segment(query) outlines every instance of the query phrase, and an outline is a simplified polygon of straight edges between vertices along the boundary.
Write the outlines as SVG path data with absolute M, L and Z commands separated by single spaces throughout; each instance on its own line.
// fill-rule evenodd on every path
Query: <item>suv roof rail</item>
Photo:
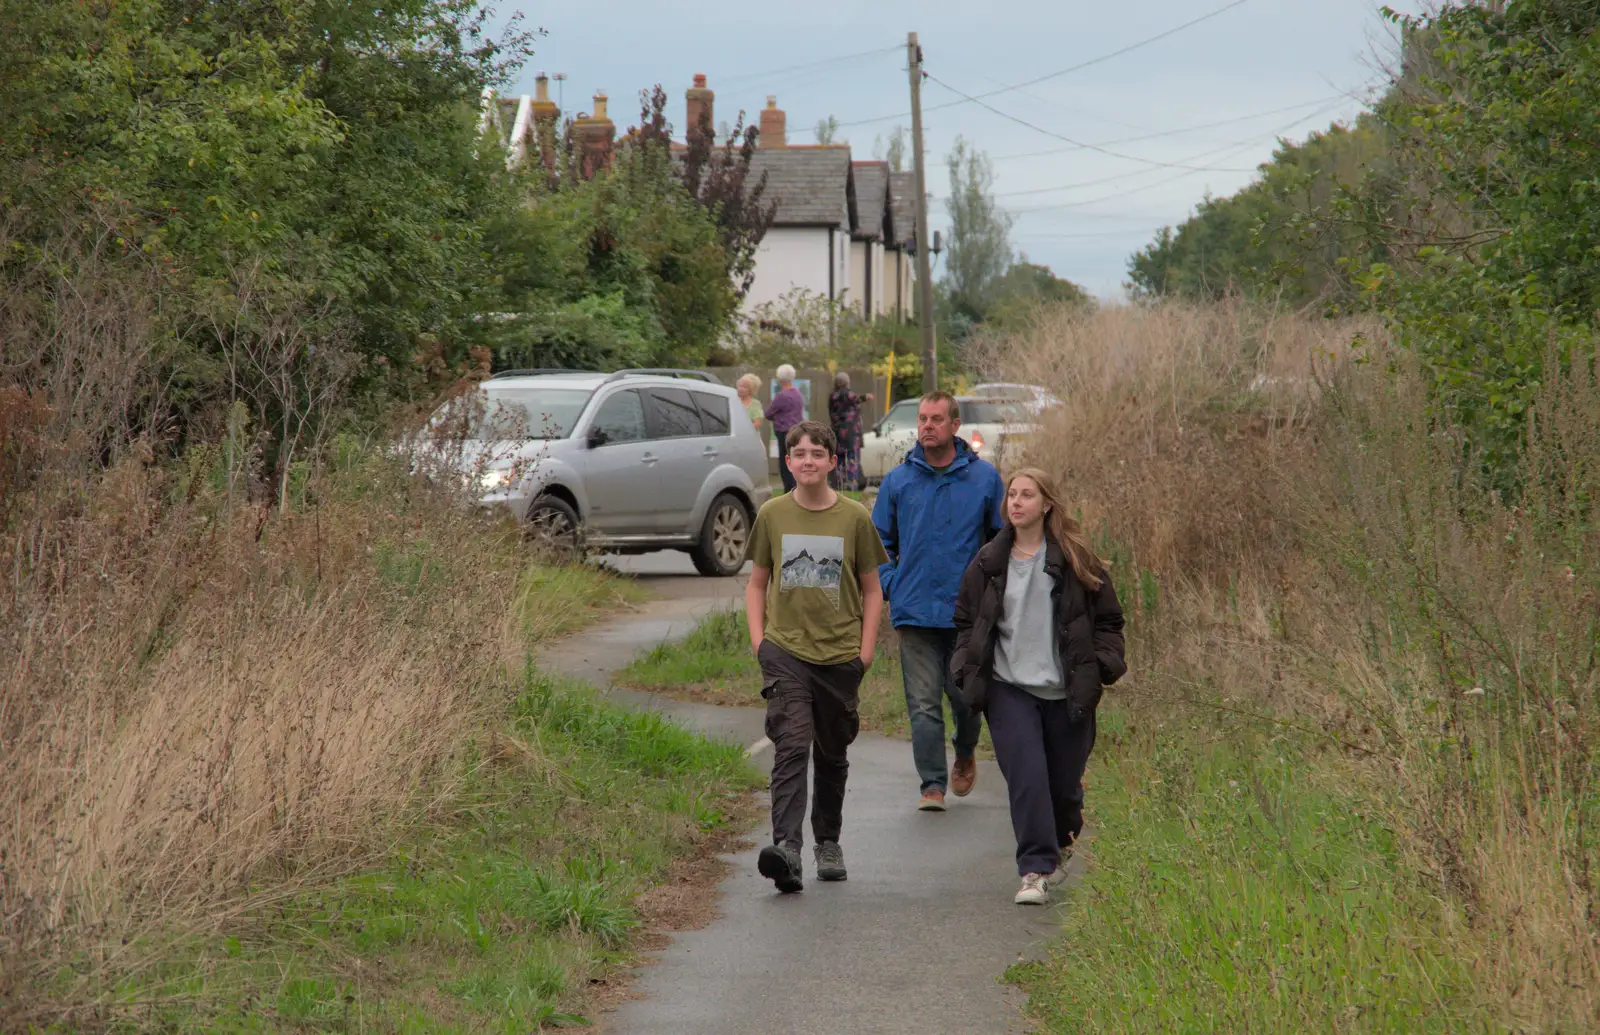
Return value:
M 712 384 L 721 385 L 722 383 L 716 376 L 707 372 L 683 368 L 628 368 L 613 373 L 607 377 L 604 383 L 609 383 L 630 376 L 653 375 L 660 376 L 683 377 L 701 380 Z
M 599 372 L 597 371 L 574 368 L 547 367 L 549 368 L 529 368 L 505 370 L 492 374 L 490 380 L 516 376 L 524 376 L 558 374 L 594 374 Z

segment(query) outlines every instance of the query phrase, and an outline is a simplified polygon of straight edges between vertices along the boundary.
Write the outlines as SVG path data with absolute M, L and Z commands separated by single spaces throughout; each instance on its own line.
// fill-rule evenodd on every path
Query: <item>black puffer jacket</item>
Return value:
M 1103 572 L 1101 588 L 1091 595 L 1073 572 L 1062 546 L 1047 534 L 1045 569 L 1053 581 L 1052 601 L 1056 622 L 1058 648 L 1071 717 L 1075 722 L 1087 717 L 1099 703 L 1104 688 L 1127 672 L 1124 657 L 1124 618 L 1109 572 Z M 981 550 L 963 575 L 955 615 L 957 642 L 951 661 L 951 675 L 969 706 L 981 713 L 987 704 L 1015 532 L 1009 526 Z

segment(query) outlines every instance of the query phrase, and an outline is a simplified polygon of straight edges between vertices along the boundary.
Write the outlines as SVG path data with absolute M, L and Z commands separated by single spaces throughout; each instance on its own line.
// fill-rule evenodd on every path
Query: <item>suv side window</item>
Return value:
M 597 436 L 596 445 L 607 445 L 641 441 L 647 437 L 644 409 L 640 394 L 632 389 L 614 393 L 601 404 L 591 429 L 591 434 Z
M 726 396 L 697 392 L 690 392 L 698 408 L 704 434 L 721 436 L 730 434 L 730 406 Z
M 703 432 L 700 414 L 688 391 L 682 388 L 649 388 L 644 393 L 649 402 L 650 438 L 657 439 L 700 436 Z

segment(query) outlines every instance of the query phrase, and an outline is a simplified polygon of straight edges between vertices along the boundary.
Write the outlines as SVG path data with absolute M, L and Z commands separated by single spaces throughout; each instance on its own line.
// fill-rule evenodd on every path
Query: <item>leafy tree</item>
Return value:
M 835 143 L 839 128 L 839 121 L 836 116 L 831 115 L 823 119 L 818 120 L 814 129 L 817 145 L 830 145 Z
M 1324 219 L 1337 199 L 1350 190 L 1365 189 L 1370 177 L 1385 167 L 1389 139 L 1376 118 L 1367 115 L 1350 128 L 1336 125 L 1297 144 L 1282 141 L 1254 184 L 1229 197 L 1205 197 L 1192 217 L 1176 228 L 1167 227 L 1129 260 L 1130 284 L 1136 295 L 1151 297 L 1219 298 L 1229 294 L 1268 294 L 1294 304 L 1354 298 L 1347 267 L 1352 254 L 1380 258 L 1362 245 L 1365 235 Z
M 761 184 L 745 190 L 750 154 L 730 141 L 716 149 L 707 124 L 692 136 L 688 151 L 674 155 L 664 114 L 666 93 L 659 87 L 645 95 L 640 126 L 617 144 L 611 166 L 586 179 L 571 158 L 570 138 L 554 177 L 536 171 L 530 178 L 530 202 L 498 220 L 488 243 L 503 274 L 498 318 L 490 322 L 492 343 L 501 366 L 563 365 L 608 368 L 631 365 L 702 364 L 728 327 L 737 308 L 739 263 L 748 262 L 772 215 L 760 202 Z
M 995 290 L 995 299 L 985 322 L 987 326 L 1004 331 L 1021 328 L 1040 309 L 1053 306 L 1094 307 L 1094 299 L 1079 285 L 1058 276 L 1047 266 L 1030 263 L 1024 255 L 1018 262 L 1014 263 L 998 281 Z
M 1415 350 L 1432 372 L 1438 397 L 1473 434 L 1491 467 L 1511 478 L 1527 415 L 1551 359 L 1564 366 L 1579 356 L 1592 358 L 1600 303 L 1600 205 L 1594 187 L 1600 144 L 1600 8 L 1581 0 L 1533 0 L 1516 4 L 1447 8 L 1431 19 L 1403 19 L 1411 75 L 1379 110 L 1394 134 L 1395 180 L 1388 193 L 1351 197 L 1349 220 L 1386 244 L 1391 258 L 1364 266 L 1361 282 L 1371 301 L 1390 315 L 1403 343 Z
M 963 137 L 958 137 L 947 159 L 950 187 L 947 207 L 951 223 L 946 252 L 945 279 L 949 287 L 951 302 L 974 319 L 981 319 L 992 303 L 1000 280 L 1013 261 L 1009 236 L 1012 220 L 996 203 L 993 194 L 993 168 L 986 154 L 970 145 Z
M 501 161 L 480 145 L 475 114 L 484 87 L 503 81 L 529 51 L 532 38 L 514 26 L 497 40 L 485 35 L 483 13 L 469 0 L 277 0 L 261 4 L 216 4 L 193 0 L 120 0 L 116 3 L 44 4 L 5 0 L 0 17 L 10 41 L 0 62 L 0 200 L 7 246 L 0 258 L 0 282 L 8 285 L 2 318 L 20 327 L 46 327 L 73 305 L 66 292 L 97 286 L 51 275 L 51 266 L 87 235 L 98 235 L 93 254 L 106 262 L 93 268 L 101 283 L 156 270 L 139 376 L 161 386 L 140 417 L 176 446 L 201 416 L 252 399 L 275 485 L 304 437 L 307 410 L 373 398 L 466 365 L 476 332 L 473 319 L 495 278 L 482 239 L 486 222 L 517 201 Z M 43 335 L 45 345 L 25 368 L 8 365 L 7 381 L 48 386 L 82 358 L 61 351 L 60 338 Z M 423 370 L 414 360 L 428 348 L 440 366 Z
M 776 201 L 765 201 L 766 173 L 752 180 L 751 171 L 759 134 L 755 126 L 746 126 L 743 110 L 735 123 L 722 132 L 723 145 L 718 147 L 706 114 L 698 132 L 690 133 L 679 166 L 680 178 L 689 193 L 715 220 L 726 256 L 727 272 L 736 301 L 742 301 L 754 280 L 756 252 L 776 213 Z M 644 96 L 638 133 L 640 140 L 671 150 L 670 128 L 665 115 L 668 95 L 659 84 Z
M 53 5 L 53 15 L 27 19 L 28 4 L 12 4 L 13 27 L 27 38 L 32 70 L 26 82 L 7 76 L 0 90 L 28 94 L 21 106 L 4 97 L 0 190 L 23 212 L 59 214 L 87 195 L 127 213 L 129 244 L 192 274 L 191 306 L 204 309 L 225 300 L 237 270 L 256 269 L 258 286 L 328 305 L 357 324 L 362 351 L 400 365 L 408 360 L 417 333 L 442 329 L 465 317 L 474 280 L 487 279 L 478 240 L 482 219 L 508 199 L 498 168 L 478 156 L 474 110 L 483 86 L 502 80 L 528 50 L 528 38 L 515 32 L 499 42 L 483 37 L 481 15 L 468 0 L 400 0 L 396 3 L 288 0 L 266 5 L 216 5 L 193 0 L 129 0 L 109 5 Z
M 905 161 L 909 144 L 907 131 L 902 125 L 895 125 L 886 137 L 880 135 L 874 143 L 874 158 L 887 162 L 892 171 L 899 172 L 905 171 Z
M 1303 145 L 1282 145 L 1258 182 L 1231 198 L 1208 199 L 1182 227 L 1166 230 L 1129 262 L 1132 285 L 1141 294 L 1209 297 L 1230 290 L 1271 294 L 1291 301 L 1370 306 L 1387 318 L 1400 340 L 1427 363 L 1438 403 L 1470 436 L 1467 444 L 1507 487 L 1514 481 L 1527 415 L 1552 360 L 1562 366 L 1593 353 L 1600 301 L 1600 205 L 1595 201 L 1594 172 L 1600 141 L 1600 9 L 1588 0 L 1527 0 L 1521 3 L 1448 5 L 1429 18 L 1389 17 L 1403 26 L 1404 69 L 1386 97 L 1352 126 L 1314 135 Z

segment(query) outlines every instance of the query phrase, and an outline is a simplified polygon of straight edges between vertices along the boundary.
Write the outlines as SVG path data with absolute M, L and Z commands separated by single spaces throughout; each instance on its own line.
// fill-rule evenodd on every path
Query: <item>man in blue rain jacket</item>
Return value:
M 960 424 L 959 403 L 949 394 L 936 391 L 923 396 L 918 411 L 918 440 L 902 464 L 890 471 L 882 482 L 872 517 L 891 560 L 881 568 L 880 578 L 899 640 L 914 759 L 921 782 L 920 810 L 944 811 L 946 788 L 960 797 L 970 792 L 976 777 L 975 751 L 981 729 L 981 716 L 968 711 L 948 673 L 955 642 L 954 610 L 962 575 L 979 550 L 1003 525 L 1004 484 L 996 468 L 978 457 L 957 434 Z M 949 699 L 954 722 L 954 767 L 948 769 L 944 747 L 943 699 Z

